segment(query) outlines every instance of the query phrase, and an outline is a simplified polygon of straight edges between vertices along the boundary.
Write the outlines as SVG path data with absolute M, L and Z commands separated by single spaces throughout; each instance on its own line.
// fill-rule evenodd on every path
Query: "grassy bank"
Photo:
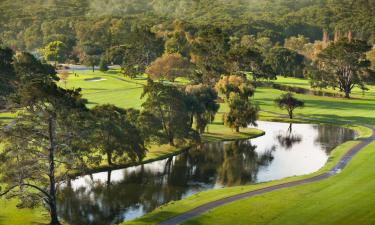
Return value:
M 342 173 L 329 179 L 315 183 L 277 191 L 229 204 L 213 210 L 184 224 L 194 225 L 199 224 L 215 224 L 219 225 L 230 224 L 234 219 L 238 225 L 253 224 L 280 224 L 284 225 L 293 224 L 319 224 L 332 225 L 375 224 L 375 214 L 373 210 L 375 206 L 375 181 L 373 178 L 375 175 L 375 142 L 374 142 L 359 153 Z

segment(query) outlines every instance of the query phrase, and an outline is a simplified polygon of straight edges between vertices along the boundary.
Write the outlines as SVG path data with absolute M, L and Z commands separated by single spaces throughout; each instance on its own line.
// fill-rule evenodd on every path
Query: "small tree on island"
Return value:
M 365 82 L 370 79 L 373 74 L 370 69 L 371 65 L 370 61 L 366 57 L 366 53 L 372 48 L 366 42 L 357 40 L 350 41 L 344 39 L 330 45 L 319 54 L 316 65 L 309 73 L 311 83 L 313 87 L 328 87 L 337 88 L 344 93 L 346 98 L 350 98 L 350 95 L 353 88 L 357 86 L 363 90 L 366 90 Z
M 286 93 L 284 94 L 283 94 L 278 98 L 274 100 L 275 104 L 281 109 L 283 110 L 287 110 L 288 114 L 290 119 L 293 119 L 293 113 L 296 108 L 303 108 L 305 104 L 304 103 L 304 102 L 294 97 L 292 93 Z
M 215 86 L 219 93 L 225 96 L 226 101 L 228 104 L 230 110 L 229 113 L 225 113 L 223 117 L 224 123 L 227 126 L 236 130 L 236 132 L 239 132 L 241 127 L 246 128 L 249 124 L 256 125 L 256 121 L 258 117 L 259 107 L 251 102 L 250 97 L 254 95 L 255 89 L 253 85 L 247 80 L 245 76 L 231 75 L 229 76 L 224 76 L 219 80 Z
M 234 93 L 233 92 L 230 96 L 229 101 L 229 107 L 230 109 L 229 113 L 224 114 L 224 124 L 229 127 L 235 129 L 236 133 L 240 132 L 240 128 L 246 128 L 249 126 L 247 125 L 252 125 L 257 126 L 256 122 L 258 118 L 259 107 L 258 106 L 253 104 L 247 99 L 241 98 L 238 94 Z

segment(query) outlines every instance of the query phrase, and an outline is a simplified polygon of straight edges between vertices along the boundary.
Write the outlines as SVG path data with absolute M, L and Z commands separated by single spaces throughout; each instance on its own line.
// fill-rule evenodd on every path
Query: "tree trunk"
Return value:
M 234 128 L 236 129 L 236 133 L 239 133 L 240 132 L 240 128 L 238 127 Z
M 51 220 L 50 225 L 60 225 L 58 218 L 57 208 L 56 197 L 55 175 L 55 166 L 54 157 L 56 146 L 54 140 L 54 121 L 51 115 L 49 118 L 48 126 L 49 130 L 49 139 L 50 143 L 49 150 L 49 177 L 50 187 L 49 194 L 51 199 L 49 200 L 50 212 Z
M 345 98 L 350 99 L 350 91 L 346 90 L 345 91 Z
M 107 152 L 107 161 L 109 166 L 112 166 L 113 165 L 112 160 L 112 153 L 111 152 Z
M 175 146 L 174 141 L 174 139 L 172 135 L 170 135 L 169 138 L 169 143 L 171 146 Z
M 92 65 L 92 72 L 95 72 L 95 65 Z
M 107 173 L 107 187 L 110 187 L 111 183 L 111 176 L 112 170 L 109 170 Z
M 288 110 L 288 114 L 290 119 L 293 119 L 293 111 L 292 110 Z

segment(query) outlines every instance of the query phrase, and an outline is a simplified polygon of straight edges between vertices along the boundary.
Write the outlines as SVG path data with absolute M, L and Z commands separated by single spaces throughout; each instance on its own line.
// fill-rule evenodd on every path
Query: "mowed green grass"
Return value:
M 236 225 L 260 224 L 275 225 L 294 225 L 298 224 L 311 225 L 371 225 L 375 224 L 375 186 L 375 141 L 357 155 L 344 171 L 338 175 L 329 179 L 316 183 L 277 191 L 232 203 L 215 209 L 183 224 L 186 225 L 198 225 L 207 224 L 224 225 L 233 224 L 234 220 Z
M 93 73 L 89 71 L 79 75 L 79 77 L 70 76 L 66 86 L 69 88 L 82 88 L 83 97 L 88 99 L 90 108 L 97 104 L 114 104 L 120 107 L 129 108 L 129 107 L 140 108 L 143 101 L 140 97 L 143 91 L 143 86 L 147 81 L 143 78 L 132 80 L 124 77 L 117 71 L 111 71 L 104 73 L 97 71 Z M 322 120 L 329 122 L 349 124 L 366 124 L 375 125 L 375 87 L 370 85 L 370 90 L 364 97 L 360 91 L 354 92 L 355 99 L 346 99 L 301 95 L 296 95 L 297 97 L 305 100 L 306 104 L 306 108 L 296 110 L 296 115 L 305 119 Z M 126 223 L 127 224 L 152 224 L 152 222 L 159 221 L 210 201 L 242 192 L 256 189 L 266 185 L 288 181 L 286 180 L 252 186 L 230 188 L 197 194 L 185 200 L 177 202 L 173 202 L 138 220 Z M 20 210 L 15 207 L 15 201 L 9 202 L 0 198 L 0 225 L 12 225 L 25 224 L 25 225 L 48 221 L 48 217 L 42 209 L 28 210 Z M 259 131 L 245 129 L 239 134 L 233 133 L 231 129 L 223 127 L 221 119 L 222 115 L 219 114 L 214 124 L 210 125 L 209 129 L 209 133 L 204 135 L 204 140 L 211 141 L 217 141 L 225 139 L 232 139 L 241 138 L 251 135 L 258 135 Z M 274 106 L 273 100 L 283 92 L 269 88 L 258 88 L 254 98 L 260 106 L 262 110 L 279 113 L 287 114 Z M 148 159 L 161 156 L 165 154 L 173 153 L 176 149 L 169 148 L 168 146 L 161 146 L 161 148 L 152 148 L 147 158 Z M 279 80 L 276 82 L 288 82 L 292 85 L 300 85 L 304 87 L 308 87 L 308 81 L 304 80 L 287 78 L 283 80 Z M 334 151 L 336 155 L 333 159 L 338 159 L 348 148 L 352 146 L 357 142 L 350 142 L 339 147 L 339 150 Z M 95 82 L 89 82 L 84 79 L 100 77 L 106 80 Z M 271 116 L 276 116 L 266 112 L 261 112 L 261 118 L 267 119 Z M 5 114 L 0 114 L 0 118 L 7 119 L 12 118 L 12 114 L 7 113 Z M 220 110 L 221 113 L 227 111 L 227 106 L 223 104 Z M 64 87 L 64 82 L 59 84 Z M 333 165 L 333 160 L 328 165 Z M 369 166 L 369 170 L 374 169 Z M 211 222 L 207 224 L 216 224 Z
M 125 77 L 117 70 L 111 70 L 107 72 L 94 71 L 96 72 L 87 71 L 78 73 L 78 77 L 71 74 L 68 79 L 66 86 L 68 88 L 81 88 L 82 90 L 83 97 L 89 101 L 88 107 L 92 107 L 98 104 L 114 104 L 120 107 L 127 108 L 140 108 L 143 102 L 140 98 L 143 91 L 143 86 L 146 82 L 145 78 L 132 79 Z M 96 78 L 100 78 L 103 80 L 95 81 L 90 81 L 87 79 L 93 79 Z M 65 82 L 59 82 L 59 86 L 65 87 Z

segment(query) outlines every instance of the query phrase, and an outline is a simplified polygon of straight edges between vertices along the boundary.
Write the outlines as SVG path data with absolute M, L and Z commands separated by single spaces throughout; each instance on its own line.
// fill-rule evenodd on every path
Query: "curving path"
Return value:
M 375 128 L 371 128 L 373 129 L 372 136 L 363 140 L 358 144 L 348 151 L 336 165 L 336 166 L 329 171 L 320 175 L 313 177 L 301 180 L 286 183 L 272 186 L 248 192 L 232 196 L 215 201 L 207 203 L 189 211 L 168 220 L 159 223 L 156 225 L 174 225 L 182 223 L 188 220 L 198 216 L 214 208 L 236 201 L 243 199 L 277 190 L 298 186 L 299 185 L 311 183 L 323 180 L 335 175 L 341 172 L 347 165 L 356 154 L 372 142 L 375 141 Z

